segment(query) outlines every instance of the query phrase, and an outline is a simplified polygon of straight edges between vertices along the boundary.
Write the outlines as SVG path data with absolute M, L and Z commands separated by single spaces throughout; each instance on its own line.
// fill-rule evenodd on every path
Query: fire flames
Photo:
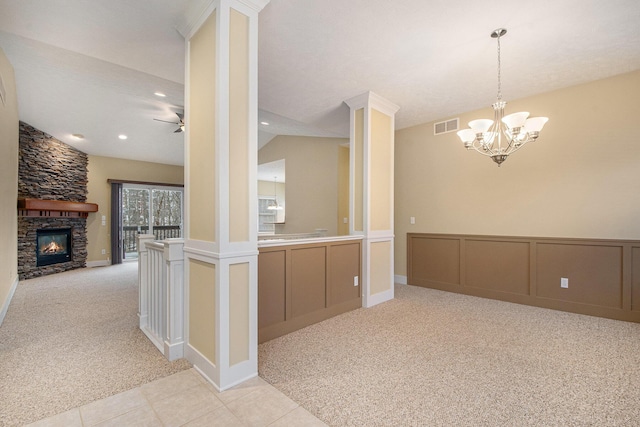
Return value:
M 57 244 L 54 240 L 47 245 L 43 248 L 41 249 L 41 253 L 44 254 L 55 254 L 59 253 L 64 252 L 65 248 L 61 245 Z

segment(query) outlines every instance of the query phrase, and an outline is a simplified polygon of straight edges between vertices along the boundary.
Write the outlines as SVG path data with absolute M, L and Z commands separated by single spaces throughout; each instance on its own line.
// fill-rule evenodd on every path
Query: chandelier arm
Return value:
M 491 151 L 487 152 L 483 149 L 481 145 L 478 146 L 477 143 L 477 139 L 470 148 L 474 149 L 474 150 L 480 154 L 485 156 L 490 157 L 493 155 L 495 155 L 496 154 Z
M 507 147 L 504 152 L 510 153 L 514 152 L 520 147 L 516 147 L 514 143 L 515 139 L 508 134 L 506 129 L 503 128 L 502 131 L 505 137 L 509 142 Z M 523 145 L 523 143 L 520 144 Z

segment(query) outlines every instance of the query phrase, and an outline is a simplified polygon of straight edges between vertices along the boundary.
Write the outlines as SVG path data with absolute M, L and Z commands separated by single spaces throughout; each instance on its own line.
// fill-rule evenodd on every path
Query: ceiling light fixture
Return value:
M 71 135 L 74 138 L 80 140 L 84 139 L 84 135 L 77 133 L 75 133 Z
M 497 38 L 498 76 L 498 82 L 497 101 L 492 105 L 494 112 L 494 120 L 486 119 L 474 120 L 468 123 L 470 129 L 463 129 L 457 133 L 467 149 L 473 149 L 483 155 L 491 157 L 499 166 L 506 160 L 508 156 L 521 148 L 526 144 L 537 139 L 544 125 L 548 121 L 548 117 L 538 117 L 528 118 L 529 112 L 519 112 L 504 116 L 504 109 L 507 103 L 502 100 L 501 85 L 501 72 L 500 39 L 508 30 L 500 28 L 491 33 L 491 38 Z
M 117 137 L 122 140 L 126 140 L 128 138 L 127 135 L 121 134 Z
M 166 94 L 165 94 L 161 92 L 154 92 L 154 96 L 155 95 L 159 97 L 164 97 L 162 98 L 166 97 Z
M 269 122 L 263 121 L 262 121 L 259 123 L 265 126 L 269 126 Z
M 277 176 L 274 176 L 274 200 L 270 200 L 268 203 L 267 209 L 270 210 L 281 210 L 284 208 L 278 204 L 277 197 L 277 185 L 276 187 L 277 180 Z

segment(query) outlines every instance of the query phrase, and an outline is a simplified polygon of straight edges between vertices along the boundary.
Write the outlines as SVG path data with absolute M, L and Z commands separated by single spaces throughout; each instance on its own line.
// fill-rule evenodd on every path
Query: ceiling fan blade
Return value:
M 176 111 L 176 114 L 181 122 L 182 122 L 184 118 L 184 114 L 182 113 L 177 113 Z
M 182 128 L 179 128 L 172 133 L 178 133 L 182 132 Z
M 175 124 L 179 124 L 178 122 L 174 122 L 168 121 L 157 119 L 154 118 L 153 120 L 167 123 Z

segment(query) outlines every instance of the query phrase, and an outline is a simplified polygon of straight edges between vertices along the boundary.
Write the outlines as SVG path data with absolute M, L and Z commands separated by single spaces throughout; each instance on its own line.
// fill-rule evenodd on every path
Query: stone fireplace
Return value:
M 18 197 L 18 273 L 21 280 L 85 267 L 87 255 L 86 219 L 90 212 L 97 212 L 97 204 L 86 203 L 87 191 L 87 175 L 88 155 L 73 148 L 23 122 L 20 122 Z
M 72 261 L 72 228 L 64 228 L 62 229 L 41 229 L 37 230 L 36 247 L 36 264 L 38 267 Z

